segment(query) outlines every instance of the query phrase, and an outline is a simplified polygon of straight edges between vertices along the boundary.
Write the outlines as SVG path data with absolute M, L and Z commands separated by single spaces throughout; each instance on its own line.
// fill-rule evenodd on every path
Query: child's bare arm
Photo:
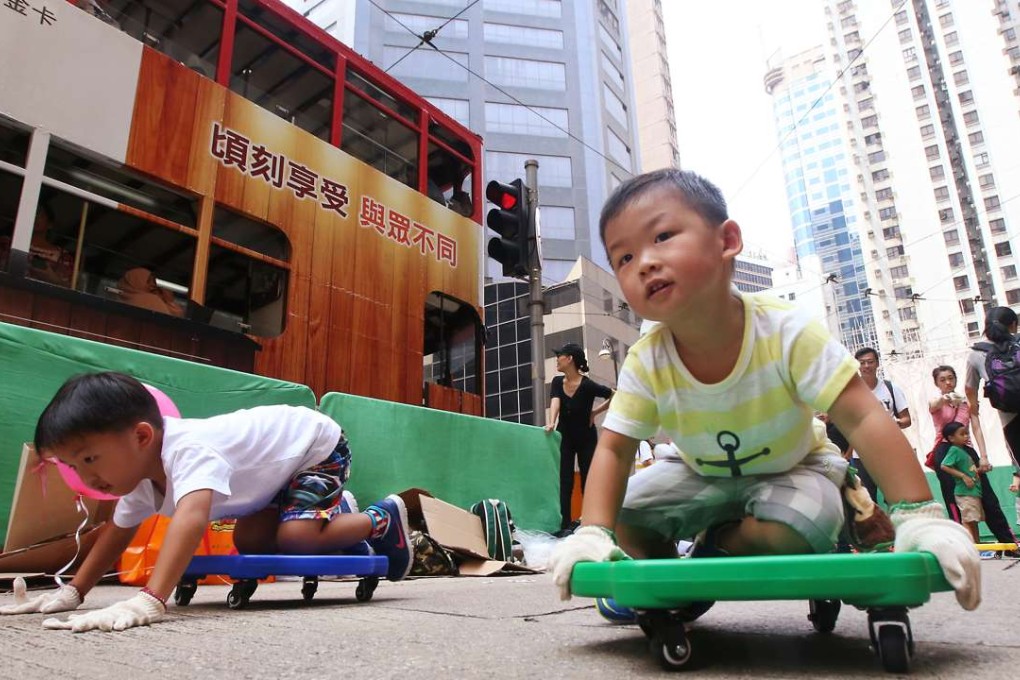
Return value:
M 105 573 L 107 573 L 131 542 L 137 531 L 137 527 L 123 528 L 110 522 L 99 529 L 100 534 L 91 550 L 76 573 L 70 584 L 76 588 L 83 599 Z
M 598 442 L 586 485 L 582 514 L 583 524 L 600 526 L 613 529 L 621 506 L 632 464 L 634 452 L 640 441 L 609 430 L 603 430 Z
M 929 501 L 932 497 L 923 472 L 907 440 L 859 376 L 854 376 L 829 410 L 830 417 L 844 434 L 883 493 L 889 503 Z
M 170 523 L 152 574 L 146 586 L 162 599 L 167 599 L 180 579 L 198 546 L 210 520 L 210 511 L 213 491 L 209 489 L 201 489 L 185 495 L 178 503 L 173 517 Z

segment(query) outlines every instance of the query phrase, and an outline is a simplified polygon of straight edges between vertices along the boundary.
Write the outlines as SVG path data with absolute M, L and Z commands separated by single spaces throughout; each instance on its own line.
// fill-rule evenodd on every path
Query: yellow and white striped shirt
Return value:
M 668 328 L 658 323 L 630 349 L 619 375 L 619 385 L 603 427 L 637 440 L 653 436 L 660 426 L 673 439 L 686 463 L 704 476 L 734 476 L 779 473 L 791 469 L 812 452 L 831 451 L 823 427 L 815 427 L 814 410 L 827 411 L 857 371 L 858 364 L 819 322 L 786 302 L 768 296 L 735 292 L 744 301 L 744 336 L 739 356 L 731 373 L 723 381 L 708 385 L 695 379 L 681 361 Z

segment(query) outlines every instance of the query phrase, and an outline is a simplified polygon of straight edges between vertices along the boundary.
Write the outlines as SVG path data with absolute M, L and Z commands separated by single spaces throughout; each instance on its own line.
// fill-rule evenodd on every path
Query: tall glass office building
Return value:
M 770 65 L 764 79 L 765 89 L 772 97 L 788 202 L 798 261 L 817 254 L 823 271 L 803 271 L 806 277 L 816 276 L 819 285 L 830 286 L 833 292 L 825 314 L 837 320 L 841 342 L 851 349 L 876 343 L 875 325 L 855 213 L 852 170 L 853 164 L 844 135 L 838 93 L 834 91 L 824 51 L 819 47 Z

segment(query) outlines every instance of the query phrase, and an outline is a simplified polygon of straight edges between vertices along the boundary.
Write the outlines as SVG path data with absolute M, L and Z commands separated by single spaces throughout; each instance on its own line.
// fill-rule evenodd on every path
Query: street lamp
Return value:
M 601 348 L 598 354 L 599 359 L 611 359 L 613 363 L 614 375 L 614 384 L 618 382 L 618 364 L 615 343 L 611 338 L 607 337 L 603 339 Z

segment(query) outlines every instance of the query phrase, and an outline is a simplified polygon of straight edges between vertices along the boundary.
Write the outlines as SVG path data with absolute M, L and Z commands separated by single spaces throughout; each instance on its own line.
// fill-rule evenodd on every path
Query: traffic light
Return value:
M 486 198 L 498 207 L 489 210 L 486 224 L 500 235 L 488 241 L 488 255 L 501 263 L 503 276 L 521 277 L 528 276 L 530 208 L 528 204 L 527 190 L 522 179 L 517 178 L 508 185 L 494 180 L 489 182 L 486 188 Z

